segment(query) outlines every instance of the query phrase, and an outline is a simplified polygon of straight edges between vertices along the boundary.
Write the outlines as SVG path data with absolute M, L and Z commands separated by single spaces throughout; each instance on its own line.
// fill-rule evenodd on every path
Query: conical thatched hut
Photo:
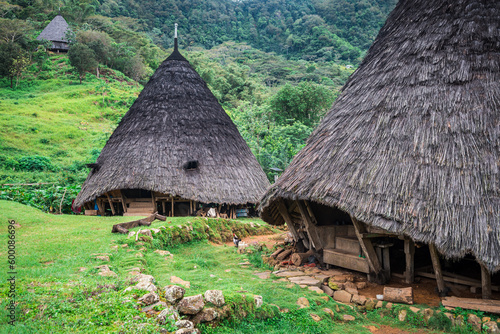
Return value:
M 44 29 L 37 38 L 37 40 L 47 40 L 52 42 L 52 46 L 48 50 L 59 52 L 67 52 L 69 49 L 69 42 L 66 36 L 67 32 L 71 30 L 70 29 L 68 24 L 62 15 L 58 14 Z
M 284 173 L 261 200 L 262 218 L 272 224 L 288 224 L 297 237 L 317 249 L 322 249 L 325 262 L 368 272 L 382 273 L 380 258 L 373 258 L 373 237 L 395 235 L 406 237 L 407 281 L 412 277 L 412 240 L 429 245 L 435 270 L 439 271 L 436 249 L 444 258 L 459 258 L 471 253 L 482 266 L 483 278 L 500 267 L 500 2 L 485 0 L 401 0 L 391 14 L 358 70 L 351 76 L 332 108 Z M 359 257 L 362 248 L 366 259 Z M 349 263 L 351 254 L 357 257 Z
M 150 213 L 154 211 L 169 215 L 185 215 L 194 213 L 202 203 L 210 204 L 218 210 L 234 217 L 239 205 L 244 207 L 248 204 L 256 204 L 269 185 L 266 175 L 235 126 L 202 79 L 178 51 L 177 40 L 174 52 L 161 64 L 113 133 L 99 156 L 75 201 L 74 206 L 84 205 L 87 210 L 94 209 L 96 204 L 101 214 L 110 209 L 113 214 L 138 215 Z

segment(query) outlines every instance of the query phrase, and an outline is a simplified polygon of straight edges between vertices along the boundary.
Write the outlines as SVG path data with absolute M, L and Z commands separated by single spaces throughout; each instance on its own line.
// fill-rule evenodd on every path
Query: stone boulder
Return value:
M 166 287 L 165 288 L 165 299 L 169 302 L 173 304 L 184 297 L 185 291 L 185 289 L 176 285 L 170 285 Z
M 132 284 L 133 283 L 146 282 L 151 283 L 155 283 L 155 280 L 153 276 L 152 275 L 140 274 L 139 274 L 135 276 L 131 279 Z
M 183 328 L 174 332 L 174 334 L 200 334 L 200 331 L 198 329 L 194 328 Z
M 169 306 L 162 311 L 158 315 L 156 319 L 160 324 L 165 324 L 166 320 L 168 319 L 175 322 L 179 321 L 180 319 L 179 313 L 178 313 L 173 307 Z
M 150 305 L 159 301 L 159 295 L 153 292 L 144 295 L 140 298 L 138 300 L 139 303 L 143 305 Z
M 338 290 L 340 291 L 335 291 L 333 295 L 333 299 L 339 302 L 346 303 L 351 303 L 352 298 L 352 294 L 349 293 L 344 290 Z
M 175 321 L 175 326 L 179 328 L 179 329 L 184 328 L 190 329 L 194 328 L 194 323 L 192 321 L 186 320 L 180 320 L 176 322 Z
M 310 304 L 308 300 L 304 297 L 300 297 L 299 299 L 298 297 L 297 304 L 298 304 L 300 308 L 306 308 L 310 306 Z
M 260 308 L 263 304 L 263 297 L 259 295 L 255 295 L 254 297 L 254 301 L 256 306 L 256 308 Z
M 471 313 L 472 314 L 468 314 L 467 321 L 476 331 L 481 332 L 481 326 L 482 322 L 480 318 L 476 315 Z
M 219 316 L 218 312 L 213 308 L 206 308 L 202 310 L 192 319 L 192 322 L 196 325 L 200 323 L 213 321 L 214 320 Z
M 497 323 L 493 321 L 488 321 L 483 324 L 484 331 L 487 333 L 496 334 L 500 333 L 500 330 Z
M 201 294 L 197 295 L 183 298 L 179 303 L 177 307 L 178 311 L 182 314 L 184 314 L 193 315 L 198 313 L 202 310 L 205 305 L 203 298 L 204 297 Z
M 214 304 L 215 306 L 220 307 L 225 304 L 225 301 L 223 293 L 221 290 L 207 290 L 204 295 L 205 300 L 210 303 Z

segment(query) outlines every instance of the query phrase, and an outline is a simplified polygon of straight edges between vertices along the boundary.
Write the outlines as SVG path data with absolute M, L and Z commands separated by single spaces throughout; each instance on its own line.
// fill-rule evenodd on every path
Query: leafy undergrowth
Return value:
M 229 242 L 233 240 L 233 233 L 241 238 L 253 235 L 262 235 L 276 233 L 270 226 L 264 223 L 254 222 L 245 223 L 242 221 L 223 219 L 192 217 L 186 223 L 182 225 L 178 222 L 174 224 L 170 221 L 166 223 L 155 225 L 154 228 L 159 228 L 160 232 L 155 234 L 151 241 L 147 236 L 148 241 L 145 245 L 155 249 L 162 249 L 196 241 L 208 240 L 215 243 Z M 130 245 L 134 245 L 136 239 L 130 239 L 125 241 Z M 139 230 L 137 228 L 132 230 Z
M 130 217 L 96 217 L 65 215 L 51 215 L 15 202 L 0 201 L 0 240 L 7 240 L 7 221 L 14 218 L 20 226 L 16 230 L 16 285 L 17 319 L 16 326 L 7 325 L 7 312 L 2 312 L 0 316 L 0 333 L 159 333 L 160 327 L 156 322 L 135 308 L 138 291 L 122 292 L 130 283 L 129 271 L 136 268 L 155 277 L 158 287 L 168 286 L 173 275 L 191 283 L 185 295 L 190 296 L 212 289 L 221 289 L 226 297 L 226 310 L 228 319 L 221 322 L 215 327 L 201 325 L 202 333 L 369 333 L 366 325 L 377 326 L 375 316 L 365 315 L 309 290 L 298 287 L 276 277 L 261 279 L 254 274 L 265 270 L 257 259 L 262 254 L 257 250 L 251 254 L 238 254 L 235 247 L 224 245 L 215 245 L 204 239 L 175 245 L 167 248 L 174 257 L 164 256 L 154 252 L 154 248 L 127 242 L 127 235 L 111 234 L 111 225 L 130 220 Z M 3 265 L 0 274 L 0 307 L 4 311 L 9 301 L 6 262 L 2 260 Z M 161 224 L 171 226 L 185 226 L 190 220 L 194 226 L 198 219 L 191 217 L 171 218 L 171 222 L 153 222 L 153 229 Z M 96 267 L 106 263 L 118 277 L 103 277 L 98 275 Z M 300 309 L 296 301 L 301 297 L 306 297 L 311 307 Z M 257 309 L 253 301 L 254 295 L 261 295 L 265 304 Z M 103 262 L 95 259 L 96 254 L 109 254 L 110 262 Z M 349 314 L 355 317 L 355 321 L 347 323 L 340 320 L 343 314 Z M 246 219 L 242 221 L 250 226 L 264 223 L 257 219 Z M 0 259 L 7 259 L 7 247 L 0 247 Z M 317 314 L 322 320 L 318 322 L 314 321 L 310 314 Z M 235 221 L 221 221 L 220 224 L 230 226 Z M 168 323 L 162 327 L 169 332 L 173 327 Z M 333 311 L 333 318 L 326 312 L 325 307 Z

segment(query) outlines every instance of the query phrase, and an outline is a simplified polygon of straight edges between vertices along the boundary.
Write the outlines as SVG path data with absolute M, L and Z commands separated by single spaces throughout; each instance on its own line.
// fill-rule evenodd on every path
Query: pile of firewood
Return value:
M 266 262 L 271 265 L 289 265 L 300 266 L 304 265 L 309 266 L 315 266 L 315 261 L 309 264 L 309 260 L 312 255 L 316 260 L 317 254 L 312 250 L 302 253 L 297 251 L 296 247 L 290 246 L 288 247 L 280 247 L 274 252 L 270 255 Z

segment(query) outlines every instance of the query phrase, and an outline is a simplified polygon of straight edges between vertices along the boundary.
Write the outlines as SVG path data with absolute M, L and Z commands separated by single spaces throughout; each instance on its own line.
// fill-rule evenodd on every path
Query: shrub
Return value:
M 7 156 L 0 155 L 0 168 L 3 169 L 15 169 L 19 167 L 19 162 L 12 158 Z
M 36 171 L 53 170 L 54 168 L 49 158 L 42 156 L 35 155 L 33 156 L 26 156 L 19 159 L 19 168 L 20 170 L 29 171 Z

